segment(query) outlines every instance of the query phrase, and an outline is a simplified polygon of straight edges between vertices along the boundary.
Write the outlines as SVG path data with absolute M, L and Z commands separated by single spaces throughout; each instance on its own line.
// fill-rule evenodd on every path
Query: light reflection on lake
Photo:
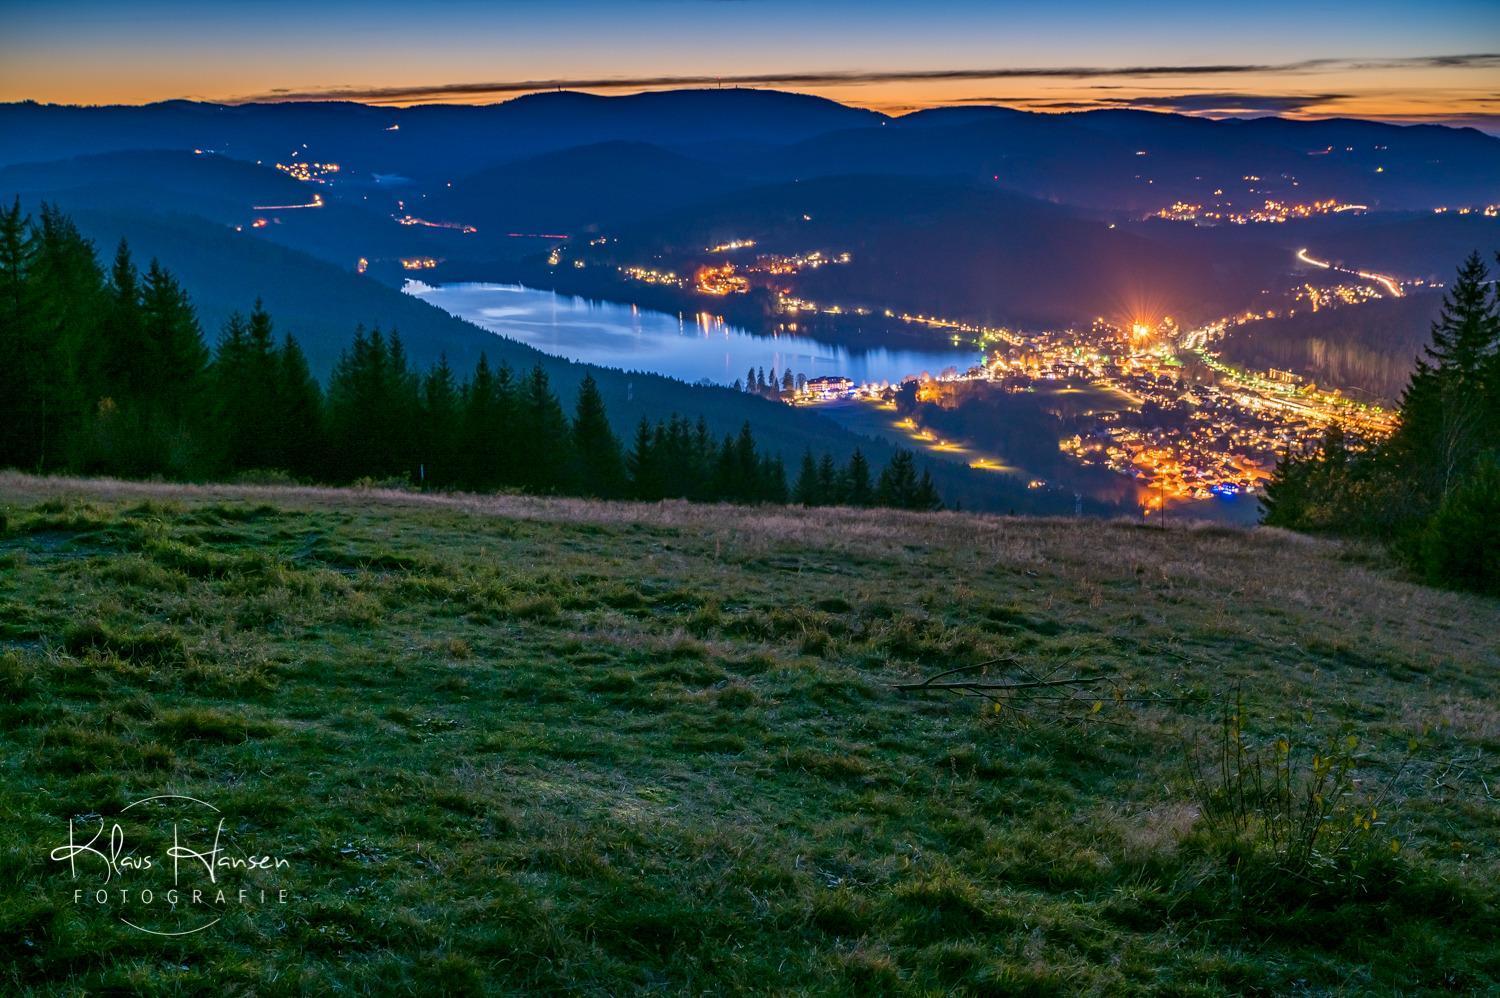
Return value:
M 873 349 L 855 350 L 803 336 L 754 334 L 704 313 L 685 317 L 625 305 L 606 303 L 510 284 L 472 283 L 437 285 L 408 280 L 405 292 L 492 332 L 525 343 L 545 353 L 602 366 L 663 374 L 691 383 L 705 380 L 725 386 L 745 377 L 750 367 L 815 376 L 843 375 L 859 383 L 895 381 L 924 372 L 935 375 L 948 368 L 965 369 L 980 361 L 979 351 L 952 349 L 914 350 Z

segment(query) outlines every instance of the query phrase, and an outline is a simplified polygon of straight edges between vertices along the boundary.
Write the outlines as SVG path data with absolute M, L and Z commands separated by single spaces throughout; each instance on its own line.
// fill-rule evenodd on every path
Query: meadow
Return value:
M 4 475 L 0 479 L 0 983 L 6 993 L 702 993 L 1134 993 L 1492 991 L 1500 977 L 1500 603 L 1415 584 L 1378 548 L 1261 529 L 844 509 L 753 508 L 244 485 L 192 486 Z M 135 799 L 170 792 L 214 802 L 239 840 L 288 859 L 289 903 L 237 908 L 207 931 L 169 939 L 136 931 L 108 907 L 75 903 L 67 867 L 47 857 L 72 820 L 108 821 Z M 1025 686 L 974 696 L 893 688 L 962 667 L 951 679 Z

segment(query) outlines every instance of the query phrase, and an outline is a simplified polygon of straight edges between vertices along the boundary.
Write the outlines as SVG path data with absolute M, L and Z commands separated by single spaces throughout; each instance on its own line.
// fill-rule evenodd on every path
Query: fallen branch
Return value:
M 971 671 L 993 663 L 984 663 L 980 666 L 962 667 L 944 672 L 918 683 L 891 684 L 893 689 L 905 692 L 929 690 L 992 691 L 1000 692 L 1060 687 L 1083 687 L 1095 685 L 1115 678 L 1114 674 L 1053 680 L 999 683 L 990 683 L 973 681 L 957 682 L 938 682 L 945 677 L 967 671 Z

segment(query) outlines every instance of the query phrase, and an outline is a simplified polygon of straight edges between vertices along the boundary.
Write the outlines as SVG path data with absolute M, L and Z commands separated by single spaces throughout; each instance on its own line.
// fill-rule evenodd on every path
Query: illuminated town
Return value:
M 943 332 L 954 346 L 974 346 L 982 360 L 967 368 L 917 378 L 915 400 L 940 404 L 965 387 L 1014 393 L 1091 392 L 1099 401 L 1058 444 L 1061 453 L 1081 468 L 1102 468 L 1133 481 L 1144 513 L 1189 501 L 1260 492 L 1281 454 L 1316 446 L 1336 423 L 1355 448 L 1394 429 L 1394 413 L 1308 382 L 1289 371 L 1247 372 L 1223 362 L 1212 347 L 1229 329 L 1254 321 L 1402 296 L 1401 282 L 1387 275 L 1342 268 L 1301 250 L 1298 263 L 1347 275 L 1350 281 L 1294 284 L 1277 307 L 1243 312 L 1184 329 L 1172 319 L 1116 321 L 1098 319 L 1087 329 L 1022 332 L 933 315 L 881 310 L 883 318 Z M 779 328 L 797 333 L 797 315 L 871 315 L 868 307 L 814 302 L 789 293 L 767 277 L 849 260 L 849 253 L 790 255 L 763 254 L 742 268 L 730 263 L 700 267 L 691 281 L 673 271 L 631 266 L 618 269 L 628 280 L 692 290 L 711 297 L 742 294 L 759 285 L 775 292 L 775 308 L 790 320 Z M 902 386 L 885 383 L 859 385 L 845 378 L 798 378 L 793 385 L 771 394 L 793 405 L 815 405 L 851 399 L 877 406 L 889 414 L 889 426 L 931 452 L 960 458 L 976 469 L 1016 473 L 1001 457 L 983 454 L 921 426 L 894 404 Z M 1030 488 L 1046 487 L 1045 480 L 1027 478 Z M 742 239 L 736 249 L 754 245 Z
M 1333 198 L 1306 203 L 1290 203 L 1267 198 L 1259 207 L 1236 211 L 1227 203 L 1216 202 L 1208 205 L 1179 201 L 1154 213 L 1152 217 L 1173 221 L 1201 223 L 1225 223 L 1239 225 L 1269 223 L 1273 224 L 1328 214 L 1362 213 L 1368 210 L 1368 205 L 1341 202 Z
M 755 246 L 755 240 L 751 239 L 737 239 L 714 246 L 705 248 L 705 252 L 712 253 L 725 253 L 747 248 L 751 248 Z
M 1087 329 L 1029 333 L 1023 338 L 1004 330 L 991 330 L 984 361 L 965 371 L 922 378 L 917 387 L 916 400 L 941 403 L 954 385 L 979 384 L 1010 393 L 1093 391 L 1100 402 L 1083 417 L 1083 429 L 1058 441 L 1060 450 L 1079 465 L 1101 467 L 1135 481 L 1146 511 L 1168 504 L 1260 491 L 1281 454 L 1317 445 L 1334 423 L 1343 428 L 1353 446 L 1384 436 L 1394 428 L 1393 413 L 1311 384 L 1291 372 L 1273 371 L 1258 375 L 1227 365 L 1206 349 L 1183 346 L 1209 338 L 1200 330 L 1181 332 L 1165 321 L 1153 326 L 1136 323 L 1125 329 L 1100 319 Z M 842 391 L 804 389 L 786 398 L 795 405 L 846 397 L 889 406 L 899 385 L 851 385 Z M 935 453 L 966 453 L 962 445 L 922 429 L 908 417 L 892 419 L 892 425 Z M 1007 470 L 996 458 L 978 457 L 968 462 L 981 470 Z M 1034 488 L 1047 484 L 1034 478 L 1027 483 Z M 1231 323 L 1222 320 L 1213 326 L 1220 331 Z
M 325 183 L 329 177 L 341 171 L 338 163 L 323 163 L 296 160 L 285 164 L 279 162 L 274 164 L 276 169 L 301 182 Z
M 1252 322 L 1403 296 L 1403 282 L 1389 275 L 1345 268 L 1300 250 L 1295 262 L 1347 278 L 1333 283 L 1307 281 L 1290 286 L 1272 307 L 1244 311 L 1183 329 L 1172 319 L 1097 320 L 1087 329 L 1023 331 L 987 326 L 955 318 L 809 300 L 793 293 L 778 277 L 850 260 L 849 252 L 759 253 L 750 263 L 701 265 L 688 278 L 674 270 L 640 266 L 617 266 L 623 279 L 721 298 L 761 288 L 771 293 L 781 332 L 798 333 L 798 316 L 879 316 L 898 323 L 942 332 L 952 346 L 974 346 L 980 362 L 916 378 L 915 400 L 945 404 L 961 390 L 996 390 L 1008 393 L 1090 393 L 1099 403 L 1069 424 L 1078 428 L 1059 440 L 1059 451 L 1080 468 L 1102 468 L 1133 481 L 1145 513 L 1183 502 L 1260 492 L 1282 453 L 1318 446 L 1331 426 L 1339 425 L 1354 448 L 1386 435 L 1394 428 L 1394 413 L 1309 382 L 1289 371 L 1250 372 L 1224 362 L 1213 347 L 1230 329 Z M 926 450 L 963 459 L 975 469 L 1017 473 L 1000 456 L 984 454 L 923 427 L 895 405 L 901 385 L 798 376 L 793 384 L 771 388 L 768 394 L 798 406 L 853 400 L 876 405 L 889 415 L 889 426 Z M 1266 205 L 1278 218 L 1363 209 L 1326 200 L 1309 206 Z M 705 249 L 715 255 L 755 247 L 753 239 L 738 239 Z M 1028 477 L 1030 488 L 1046 487 L 1047 481 Z M 562 250 L 554 248 L 550 263 L 562 263 Z
M 729 262 L 717 267 L 700 267 L 696 275 L 695 286 L 700 293 L 715 296 L 749 292 L 750 287 L 749 280 L 742 275 L 736 274 L 734 265 Z
M 1480 214 L 1489 218 L 1500 216 L 1500 204 L 1488 204 L 1480 207 L 1472 206 L 1452 207 L 1440 206 L 1433 209 L 1434 214 L 1443 214 L 1451 212 L 1458 215 Z
M 1383 436 L 1393 428 L 1391 413 L 1306 383 L 1288 371 L 1256 375 L 1227 365 L 1206 350 L 1183 350 L 1161 330 L 1150 330 L 1144 339 L 1099 322 L 1084 338 L 1045 338 L 1022 359 L 997 358 L 984 374 L 1013 390 L 1033 390 L 1035 381 L 1075 380 L 1124 395 L 1131 406 L 1095 414 L 1092 427 L 1060 442 L 1060 449 L 1084 465 L 1099 465 L 1139 481 L 1150 505 L 1258 490 L 1269 476 L 1279 455 L 1317 444 L 1335 422 L 1359 440 Z M 1210 376 L 1188 374 L 1193 361 L 1212 372 Z

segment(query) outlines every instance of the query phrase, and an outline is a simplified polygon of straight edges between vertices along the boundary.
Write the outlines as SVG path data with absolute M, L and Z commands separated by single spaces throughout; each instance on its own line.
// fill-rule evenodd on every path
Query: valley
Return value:
M 545 94 L 466 111 L 251 105 L 214 119 L 199 105 L 118 112 L 162 149 L 126 152 L 83 111 L 0 109 L 23 133 L 43 122 L 80 155 L 53 165 L 0 165 L 0 187 L 111 215 L 126 237 L 148 216 L 185 210 L 236 239 L 307 253 L 357 279 L 376 297 L 393 287 L 458 319 L 441 348 L 420 336 L 417 355 L 468 363 L 488 339 L 597 368 L 623 401 L 619 432 L 629 431 L 643 375 L 664 376 L 690 387 L 646 390 L 647 396 L 742 386 L 741 399 L 796 401 L 794 421 L 820 411 L 800 389 L 809 378 L 849 377 L 850 392 L 897 409 L 880 423 L 824 406 L 837 425 L 877 430 L 867 447 L 915 446 L 944 479 L 951 498 L 972 508 L 1066 512 L 1086 496 L 1089 512 L 1254 517 L 1257 493 L 1281 453 L 1315 446 L 1335 423 L 1358 445 L 1390 432 L 1389 413 L 1453 260 L 1500 239 L 1481 175 L 1500 140 L 1458 132 L 1347 123 L 1220 121 L 1105 112 L 1046 116 L 981 108 L 890 117 L 776 92 L 731 89 L 603 98 Z M 482 120 L 513 125 L 436 162 L 415 157 L 416 147 Z M 1056 403 L 1055 390 L 1101 389 L 1118 401 L 1086 411 Z M 1047 149 L 1087 134 L 1100 151 L 1089 164 L 1052 159 Z M 1362 316 L 1394 316 L 1401 331 L 1366 337 Z M 315 337 L 309 356 L 325 370 L 337 352 Z M 771 438 L 789 462 L 801 449 L 781 428 Z M 1441 160 L 1417 160 L 1429 140 L 1445 150 Z M 744 414 L 759 429 L 771 411 L 752 407 Z M 1009 152 L 1023 139 L 1030 153 L 1024 168 Z M 801 441 L 829 438 L 808 423 Z M 1289 331 L 1332 327 L 1338 337 Z M 833 445 L 847 454 L 857 433 Z M 1059 194 L 1084 184 L 1088 197 Z
M 463 2 L 6 0 L 0 4 L 0 995 L 294 996 L 1320 996 L 1500 994 L 1500 52 L 1500 4 L 1478 0 L 1235 4 L 848 0 Z

